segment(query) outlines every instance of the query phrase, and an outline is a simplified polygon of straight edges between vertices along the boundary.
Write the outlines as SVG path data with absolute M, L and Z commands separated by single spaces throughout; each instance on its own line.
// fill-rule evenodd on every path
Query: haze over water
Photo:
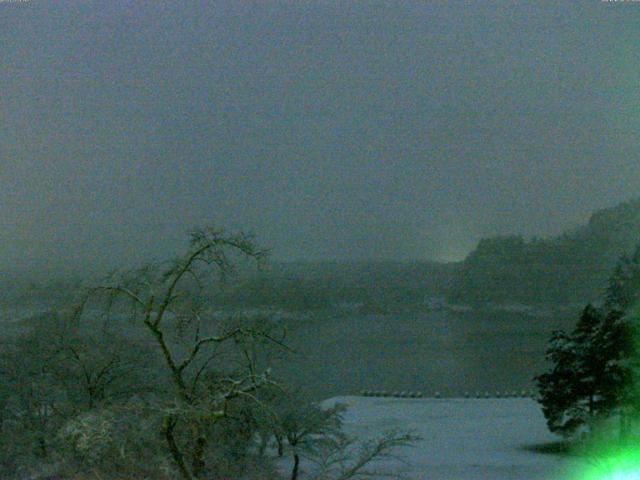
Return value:
M 497 232 L 547 236 L 584 222 L 592 211 L 638 194 L 640 167 L 637 137 L 640 61 L 635 49 L 640 11 L 632 2 L 368 2 L 362 3 L 188 2 L 33 0 L 0 4 L 0 84 L 2 88 L 0 142 L 1 270 L 36 273 L 122 267 L 179 252 L 188 228 L 213 222 L 225 227 L 252 230 L 279 260 L 462 259 L 480 238 Z

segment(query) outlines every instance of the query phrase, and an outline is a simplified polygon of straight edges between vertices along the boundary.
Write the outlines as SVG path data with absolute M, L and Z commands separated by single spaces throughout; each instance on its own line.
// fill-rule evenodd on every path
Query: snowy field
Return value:
M 390 429 L 412 430 L 423 439 L 414 446 L 405 448 L 398 452 L 404 461 L 381 466 L 384 471 L 401 471 L 406 479 L 424 480 L 566 480 L 573 461 L 556 455 L 536 453 L 530 447 L 560 439 L 549 433 L 539 407 L 534 400 L 525 398 L 483 399 L 410 399 L 355 397 L 349 396 L 333 398 L 324 402 L 324 406 L 340 403 L 349 405 L 345 425 L 348 432 L 362 438 L 370 438 Z

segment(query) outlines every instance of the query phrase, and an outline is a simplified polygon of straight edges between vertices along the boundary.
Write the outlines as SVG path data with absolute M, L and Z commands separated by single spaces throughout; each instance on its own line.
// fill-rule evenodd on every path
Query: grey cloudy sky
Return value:
M 481 236 L 513 232 L 534 235 L 554 234 L 585 221 L 591 211 L 640 195 L 640 3 L 595 1 L 355 2 L 181 1 L 111 0 L 107 1 L 33 0 L 0 4 L 0 268 L 51 269 L 89 265 L 114 266 L 175 253 L 190 226 L 207 223 L 253 230 L 277 259 L 461 259 Z

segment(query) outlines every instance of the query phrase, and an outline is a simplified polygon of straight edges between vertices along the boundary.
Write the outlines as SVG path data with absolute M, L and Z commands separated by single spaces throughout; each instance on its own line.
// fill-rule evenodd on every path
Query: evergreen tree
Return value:
M 576 329 L 570 334 L 560 331 L 553 332 L 546 358 L 554 365 L 549 371 L 536 378 L 540 395 L 540 402 L 550 431 L 570 437 L 581 425 L 589 424 L 592 419 L 607 409 L 607 403 L 603 401 L 603 379 L 606 368 L 606 361 L 601 351 L 599 338 L 602 333 L 603 316 L 602 312 L 589 304 L 583 310 Z
M 603 326 L 605 318 L 603 312 L 589 303 L 583 310 L 576 328 L 572 334 L 573 346 L 575 359 L 574 372 L 576 397 L 583 403 L 588 419 L 607 410 L 607 405 L 604 401 L 603 383 L 605 375 L 607 355 L 603 355 Z
M 583 310 L 576 327 L 570 334 L 554 332 L 546 355 L 552 364 L 549 371 L 536 378 L 540 395 L 539 400 L 550 430 L 570 437 L 583 425 L 589 427 L 593 420 L 618 414 L 621 421 L 621 435 L 630 416 L 640 413 L 640 396 L 636 387 L 639 383 L 636 378 L 640 368 L 636 353 L 635 339 L 638 326 L 638 314 L 637 305 L 640 300 L 640 244 L 633 255 L 621 257 L 610 279 L 603 308 L 599 309 L 589 304 Z
M 640 396 L 638 392 L 640 367 L 636 343 L 638 338 L 640 312 L 638 308 L 640 304 L 640 244 L 638 244 L 633 254 L 629 256 L 625 255 L 620 258 L 610 279 L 606 294 L 605 307 L 608 312 L 602 343 L 609 361 L 606 373 L 606 378 L 611 398 L 610 402 L 614 404 L 620 414 L 622 423 L 624 423 L 624 417 L 637 416 L 640 412 Z
M 576 391 L 575 368 L 576 357 L 570 337 L 561 331 L 556 331 L 552 335 L 547 353 L 547 359 L 553 363 L 553 367 L 547 372 L 535 378 L 536 379 L 540 396 L 539 400 L 550 431 L 567 436 L 573 433 L 577 427 L 581 424 L 580 415 L 576 415 L 577 395 Z

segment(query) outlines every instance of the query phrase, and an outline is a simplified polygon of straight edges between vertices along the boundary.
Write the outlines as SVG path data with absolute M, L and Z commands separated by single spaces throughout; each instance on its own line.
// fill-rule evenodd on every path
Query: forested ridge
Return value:
M 527 240 L 519 235 L 498 236 L 481 240 L 476 247 L 467 257 L 453 280 L 447 295 L 449 302 L 480 305 L 494 303 L 582 303 L 595 300 L 602 295 L 607 283 L 608 276 L 620 255 L 631 252 L 640 238 L 640 198 L 595 212 L 586 225 L 552 238 Z
M 368 312 L 399 307 L 423 306 L 427 298 L 446 296 L 448 303 L 480 306 L 496 304 L 581 304 L 598 299 L 603 294 L 611 270 L 620 256 L 631 252 L 640 238 L 640 197 L 594 213 L 586 224 L 555 237 L 526 239 L 521 235 L 504 235 L 482 239 L 462 263 L 419 262 L 415 263 L 387 262 L 335 263 L 321 262 L 279 263 L 260 275 L 245 279 L 237 289 L 228 289 L 223 302 L 257 306 L 273 305 L 296 310 L 324 308 L 341 304 L 361 304 Z

